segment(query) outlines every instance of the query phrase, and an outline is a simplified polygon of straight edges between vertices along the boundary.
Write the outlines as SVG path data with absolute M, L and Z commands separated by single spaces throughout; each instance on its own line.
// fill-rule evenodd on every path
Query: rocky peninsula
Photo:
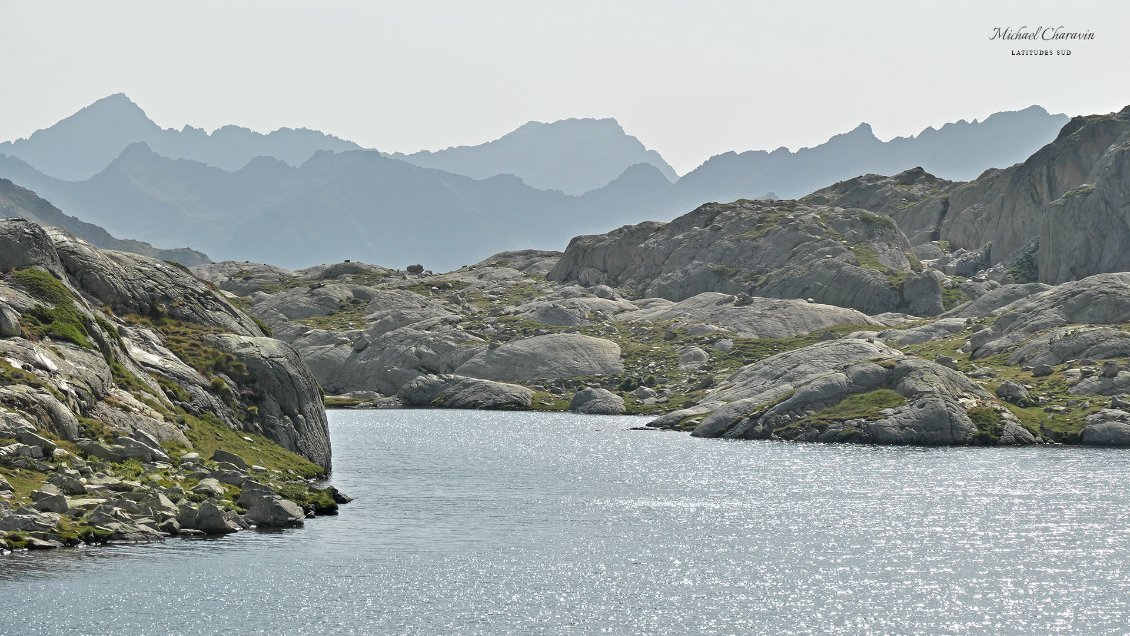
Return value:
M 164 537 L 230 533 L 251 527 L 297 526 L 314 515 L 333 514 L 348 497 L 318 483 L 332 466 L 327 424 L 318 383 L 289 345 L 265 336 L 258 323 L 180 265 L 130 253 L 99 250 L 81 239 L 28 221 L 0 219 L 0 552 L 100 543 L 161 541 Z

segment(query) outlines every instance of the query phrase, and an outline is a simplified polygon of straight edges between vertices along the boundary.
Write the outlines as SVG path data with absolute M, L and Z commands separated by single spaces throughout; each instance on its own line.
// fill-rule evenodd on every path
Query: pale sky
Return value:
M 265 1 L 119 2 L 0 1 L 0 141 L 24 137 L 111 93 L 125 92 L 161 126 L 179 128 L 187 123 L 210 130 L 231 122 L 265 132 L 283 126 L 316 128 L 381 150 L 406 152 L 490 141 L 530 120 L 549 121 L 570 117 L 613 117 L 683 174 L 720 151 L 812 146 L 867 121 L 881 139 L 916 133 L 927 126 L 1040 104 L 1052 112 L 1085 114 L 1115 111 L 1130 103 L 1130 46 L 1125 45 L 1130 6 L 1125 0 L 1053 1 L 749 1 L 707 0 L 676 2 L 654 0 L 310 2 Z M 1094 31 L 1095 40 L 1074 43 L 1069 57 L 1029 58 L 1009 56 L 1010 48 L 1058 48 L 1054 42 L 990 42 L 993 27 L 1062 26 L 1071 31 Z

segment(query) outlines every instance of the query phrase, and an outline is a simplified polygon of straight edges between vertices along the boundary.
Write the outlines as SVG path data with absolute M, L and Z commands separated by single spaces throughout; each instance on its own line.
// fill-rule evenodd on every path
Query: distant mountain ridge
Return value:
M 575 232 L 595 232 L 649 201 L 638 190 L 670 185 L 654 166 L 641 164 L 626 171 L 622 179 L 578 197 L 531 188 L 515 176 L 501 175 L 481 180 L 417 166 L 370 151 L 318 152 L 298 168 L 270 158 L 258 158 L 239 171 L 229 172 L 189 160 L 164 158 L 142 143 L 129 146 L 108 168 L 86 181 L 69 182 L 44 175 L 18 159 L 0 156 L 0 175 L 8 175 L 72 213 L 115 232 L 150 241 L 167 241 L 170 236 L 224 259 L 264 261 L 294 268 L 349 258 L 403 265 L 418 261 L 435 270 L 454 269 L 484 251 L 497 252 L 500 245 L 556 245 Z
M 864 173 L 895 174 L 920 165 L 949 180 L 1022 160 L 1053 139 L 1066 118 L 1037 107 L 929 129 L 916 136 L 880 142 L 866 123 L 813 148 L 721 154 L 672 183 L 670 166 L 611 119 L 529 124 L 493 143 L 410 156 L 382 154 L 314 131 L 277 131 L 266 136 L 230 126 L 211 134 L 162 130 L 122 94 L 97 103 L 26 140 L 0 145 L 0 175 L 31 189 L 68 212 L 117 234 L 159 244 L 189 244 L 220 259 L 255 260 L 296 268 L 348 258 L 398 265 L 420 262 L 435 270 L 452 269 L 493 253 L 515 249 L 562 249 L 568 238 L 647 220 L 668 220 L 704 203 L 759 198 L 794 198 Z M 153 135 L 157 142 L 137 141 L 126 144 L 96 173 L 84 179 L 62 179 L 38 167 L 50 163 L 74 174 L 91 168 L 128 137 Z M 577 158 L 616 147 L 616 161 L 599 164 Z M 565 188 L 540 189 L 529 184 L 534 173 Z M 239 153 L 226 151 L 222 140 L 235 138 Z M 451 170 L 417 166 L 431 161 Z M 613 174 L 611 180 L 597 188 L 585 189 Z M 476 172 L 469 177 L 450 170 Z
M 57 227 L 100 248 L 135 253 L 188 266 L 211 263 L 206 255 L 188 248 L 162 249 L 141 241 L 116 238 L 99 226 L 84 222 L 63 212 L 31 191 L 16 185 L 10 180 L 0 178 L 0 218 L 21 218 L 46 227 Z
M 236 126 L 225 126 L 209 133 L 202 129 L 186 126 L 180 130 L 163 129 L 147 117 L 143 110 L 123 94 L 118 93 L 99 100 L 48 128 L 37 131 L 24 139 L 0 143 L 0 153 L 17 157 L 47 175 L 70 181 L 85 180 L 104 170 L 130 144 L 142 142 L 164 156 L 179 159 L 189 159 L 231 171 L 238 170 L 257 156 L 269 156 L 297 166 L 319 150 L 347 151 L 359 149 L 358 144 L 313 130 L 284 128 L 265 134 Z
M 512 174 L 520 177 L 526 184 L 539 189 L 558 189 L 567 194 L 577 195 L 605 186 L 617 178 L 630 166 L 643 163 L 653 165 L 670 182 L 679 178 L 675 171 L 656 151 L 647 149 L 636 137 L 628 135 L 615 119 L 601 119 L 568 119 L 550 123 L 530 122 L 496 140 L 474 146 L 453 147 L 438 151 L 423 151 L 407 155 L 396 153 L 390 156 L 419 166 L 439 169 L 480 179 L 501 174 Z
M 727 201 L 752 197 L 771 191 L 781 198 L 797 198 L 834 182 L 869 173 L 894 174 L 913 167 L 920 167 L 941 178 L 957 181 L 973 180 L 988 168 L 1004 168 L 1024 160 L 1039 148 L 1052 140 L 1069 119 L 1065 114 L 1052 115 L 1040 106 L 1032 106 L 1019 111 L 995 113 L 981 121 L 949 123 L 938 129 L 928 128 L 914 137 L 898 137 L 885 142 L 875 136 L 870 125 L 863 123 L 851 131 L 834 136 L 823 144 L 791 152 L 783 147 L 773 151 L 729 152 L 712 157 L 676 182 L 676 199 L 686 205 L 712 200 Z

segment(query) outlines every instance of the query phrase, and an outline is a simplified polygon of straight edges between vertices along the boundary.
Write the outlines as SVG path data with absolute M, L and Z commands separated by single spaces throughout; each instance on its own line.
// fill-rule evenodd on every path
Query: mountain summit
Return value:
M 236 126 L 226 126 L 209 133 L 202 129 L 185 126 L 182 130 L 164 129 L 148 118 L 144 111 L 124 94 L 118 93 L 99 100 L 48 128 L 37 131 L 25 139 L 0 143 L 0 154 L 18 158 L 49 176 L 69 181 L 87 180 L 107 167 L 131 144 L 144 143 L 162 156 L 177 159 L 190 159 L 230 171 L 238 170 L 257 156 L 271 156 L 294 165 L 301 164 L 318 150 L 342 151 L 360 149 L 358 145 L 317 131 L 285 128 L 265 134 Z
M 532 187 L 545 190 L 555 189 L 575 196 L 605 186 L 621 175 L 631 166 L 643 163 L 655 166 L 668 181 L 674 181 L 678 176 L 672 167 L 654 150 L 649 150 L 635 137 L 627 134 L 616 120 L 611 118 L 597 119 L 585 118 L 563 120 L 550 123 L 530 122 L 496 140 L 475 146 L 461 146 L 433 152 L 423 151 L 409 155 L 397 154 L 392 156 L 422 167 L 434 168 L 479 179 L 501 174 L 514 174 Z

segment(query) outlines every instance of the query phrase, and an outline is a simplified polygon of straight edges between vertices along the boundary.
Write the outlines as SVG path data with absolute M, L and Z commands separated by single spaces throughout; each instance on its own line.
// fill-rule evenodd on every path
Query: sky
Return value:
M 177 2 L 0 0 L 0 141 L 24 137 L 107 95 L 124 91 L 163 127 L 240 125 L 264 132 L 285 126 L 315 128 L 389 153 L 475 144 L 494 139 L 528 121 L 551 121 L 571 117 L 612 117 L 683 174 L 721 151 L 809 147 L 867 121 L 881 139 L 914 134 L 926 127 L 1036 104 L 1071 115 L 1112 112 L 1130 103 L 1130 84 L 1124 80 L 1130 56 L 1121 31 L 1130 24 L 1130 4 L 1123 0 L 1055 1 L 728 1 L 451 0 L 290 2 L 285 0 Z M 1060 48 L 1055 43 L 990 41 L 995 27 L 1063 26 L 1067 31 L 1094 32 L 1095 39 L 1070 44 L 1071 56 L 1027 57 L 1009 55 L 1014 48 Z

